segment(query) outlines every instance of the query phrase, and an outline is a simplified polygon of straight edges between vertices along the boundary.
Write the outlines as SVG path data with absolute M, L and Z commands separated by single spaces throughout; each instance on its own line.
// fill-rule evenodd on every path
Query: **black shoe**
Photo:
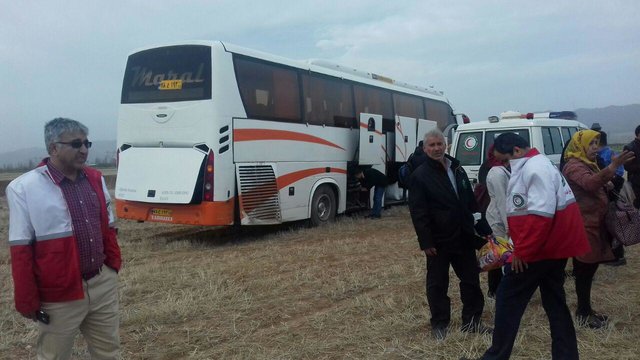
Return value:
M 478 323 L 472 322 L 470 323 L 464 324 L 461 328 L 462 333 L 463 332 L 471 333 L 488 334 L 492 334 L 493 332 L 493 328 L 487 326 L 481 323 Z
M 587 327 L 591 329 L 598 329 L 606 327 L 609 319 L 608 316 L 591 311 L 591 313 L 587 315 L 580 314 L 576 314 L 576 321 L 578 325 L 583 327 Z
M 365 216 L 365 218 L 370 219 L 379 219 L 382 217 L 379 215 L 370 215 L 372 214 Z
M 432 335 L 436 340 L 440 341 L 445 339 L 447 335 L 448 331 L 448 328 L 446 327 L 433 327 L 432 330 Z
M 611 262 L 605 263 L 604 264 L 604 265 L 617 267 L 618 266 L 623 266 L 627 264 L 627 262 L 626 258 L 623 257 Z

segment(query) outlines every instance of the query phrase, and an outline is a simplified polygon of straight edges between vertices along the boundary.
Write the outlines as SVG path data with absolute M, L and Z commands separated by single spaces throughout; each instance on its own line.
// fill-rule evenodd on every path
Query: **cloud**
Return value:
M 511 108 L 522 110 L 556 107 L 567 108 L 584 108 L 640 102 L 640 64 L 637 60 L 640 47 L 640 3 L 629 0 L 612 0 L 605 5 L 595 1 L 544 0 L 533 2 L 516 2 L 504 0 L 471 1 L 399 0 L 331 0 L 320 2 L 304 0 L 285 0 L 266 2 L 243 0 L 234 1 L 176 0 L 91 2 L 87 1 L 41 1 L 25 0 L 4 3 L 0 16 L 0 74 L 4 84 L 0 99 L 0 127 L 11 130 L 0 133 L 0 152 L 22 146 L 30 140 L 40 144 L 42 123 L 56 116 L 74 116 L 91 126 L 93 136 L 114 138 L 122 76 L 127 54 L 140 47 L 190 39 L 224 40 L 243 46 L 296 59 L 321 58 L 420 85 L 433 85 L 447 94 L 456 108 L 463 109 L 476 119 Z

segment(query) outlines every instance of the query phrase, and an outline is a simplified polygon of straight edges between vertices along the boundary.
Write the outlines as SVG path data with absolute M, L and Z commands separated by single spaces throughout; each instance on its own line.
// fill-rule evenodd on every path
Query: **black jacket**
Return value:
M 624 146 L 624 150 L 632 151 L 635 155 L 635 159 L 632 161 L 624 165 L 625 170 L 628 172 L 628 180 L 633 184 L 640 187 L 640 140 L 636 139 L 635 140 Z
M 466 173 L 455 158 L 445 155 L 447 159 L 451 160 L 451 168 L 454 173 L 458 191 L 457 196 L 445 169 L 440 163 L 428 157 L 423 164 L 412 172 L 409 192 L 409 204 L 411 216 L 421 249 L 446 247 L 450 252 L 461 246 L 474 246 L 474 222 L 473 213 L 477 208 L 470 182 Z
M 363 187 L 370 189 L 375 186 L 379 186 L 386 187 L 388 184 L 388 180 L 385 174 L 373 168 L 367 168 L 363 170 L 364 179 L 360 181 Z
M 424 151 L 422 146 L 417 146 L 413 153 L 408 160 L 412 169 L 414 170 L 424 163 L 427 158 L 427 156 L 425 152 Z

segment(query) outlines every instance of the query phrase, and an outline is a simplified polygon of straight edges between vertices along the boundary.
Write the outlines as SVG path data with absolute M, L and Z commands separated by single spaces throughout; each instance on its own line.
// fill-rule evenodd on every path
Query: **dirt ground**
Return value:
M 398 206 L 384 212 L 382 220 L 369 220 L 359 216 L 341 216 L 333 225 L 309 229 L 301 224 L 267 227 L 250 227 L 237 234 L 229 230 L 135 222 L 119 220 L 119 238 L 125 263 L 120 275 L 121 337 L 124 359 L 457 359 L 461 356 L 478 356 L 490 345 L 489 335 L 472 335 L 461 332 L 459 291 L 455 275 L 451 272 L 452 331 L 445 341 L 437 342 L 431 338 L 428 325 L 429 316 L 424 291 L 425 258 L 418 248 L 406 206 Z M 611 316 L 612 322 L 606 330 L 577 329 L 579 348 L 582 359 L 637 359 L 640 348 L 640 294 L 638 249 L 631 247 L 627 250 L 628 265 L 621 267 L 602 266 L 596 275 L 593 291 L 594 309 Z M 7 244 L 8 220 L 6 197 L 0 197 L 0 337 L 0 359 L 33 359 L 37 328 L 14 311 L 9 249 Z M 511 359 L 550 359 L 550 341 L 548 322 L 537 293 L 525 313 Z M 79 336 L 74 349 L 74 359 L 88 359 L 83 338 Z M 574 283 L 570 278 L 565 286 L 571 311 L 576 307 Z M 483 320 L 492 325 L 495 302 L 487 298 Z M 486 293 L 486 275 L 481 273 L 483 289 Z

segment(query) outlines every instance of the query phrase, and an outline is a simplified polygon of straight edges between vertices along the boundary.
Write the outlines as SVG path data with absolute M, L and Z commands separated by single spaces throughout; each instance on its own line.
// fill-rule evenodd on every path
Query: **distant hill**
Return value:
M 9 170 L 19 168 L 31 168 L 38 164 L 42 159 L 48 156 L 44 147 L 32 147 L 0 154 L 0 169 Z M 116 140 L 108 140 L 106 141 L 92 141 L 92 147 L 89 152 L 88 164 L 94 164 L 98 163 L 103 164 L 115 164 L 115 160 Z
M 630 142 L 635 137 L 634 130 L 640 123 L 640 104 L 633 104 L 622 106 L 609 106 L 604 108 L 584 109 L 579 109 L 575 110 L 579 121 L 590 127 L 595 122 L 599 123 L 608 136 L 608 142 L 611 144 L 617 144 Z
M 579 121 L 590 127 L 594 122 L 598 122 L 607 133 L 610 144 L 620 144 L 630 142 L 635 137 L 634 132 L 636 126 L 640 125 L 640 104 L 633 104 L 622 106 L 610 106 L 602 108 L 586 109 L 579 109 L 575 110 Z M 35 166 L 43 158 L 47 156 L 44 147 L 33 147 L 0 154 L 0 169 L 9 170 L 12 168 L 29 168 Z M 103 164 L 115 164 L 115 155 L 116 143 L 114 139 L 109 141 L 94 141 L 89 154 L 89 163 L 94 164 L 98 163 Z

